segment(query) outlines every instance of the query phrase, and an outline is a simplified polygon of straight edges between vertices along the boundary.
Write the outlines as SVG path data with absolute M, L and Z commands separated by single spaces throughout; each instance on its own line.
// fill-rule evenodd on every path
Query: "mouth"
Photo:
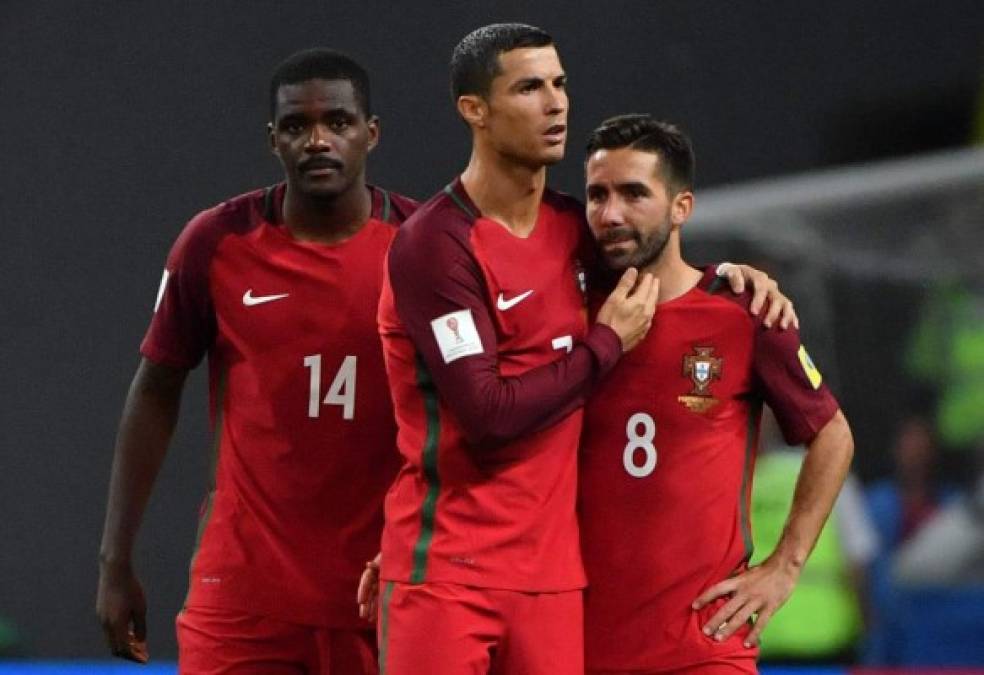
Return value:
M 298 167 L 301 172 L 309 176 L 326 176 L 342 170 L 343 164 L 339 161 L 333 158 L 327 157 L 316 157 L 301 163 Z
M 548 128 L 543 134 L 547 141 L 553 144 L 560 143 L 564 141 L 566 134 L 566 125 L 558 124 Z
M 598 244 L 606 255 L 615 255 L 624 254 L 636 244 L 636 236 L 631 232 L 611 231 L 598 239 Z

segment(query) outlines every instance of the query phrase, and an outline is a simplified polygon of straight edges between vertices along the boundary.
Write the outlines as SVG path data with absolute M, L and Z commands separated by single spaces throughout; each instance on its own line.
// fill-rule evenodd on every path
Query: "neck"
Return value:
M 288 183 L 282 209 L 283 222 L 292 236 L 300 240 L 327 243 L 334 243 L 345 240 L 358 232 L 370 217 L 372 204 L 371 194 L 363 179 L 356 182 L 353 188 L 331 198 L 314 198 L 304 194 L 294 188 Z
M 535 225 L 545 187 L 546 167 L 531 168 L 512 161 L 495 152 L 482 150 L 476 146 L 473 150 L 468 166 L 461 176 L 462 184 L 483 216 L 496 220 L 517 236 L 525 237 L 531 233 Z
M 642 268 L 639 272 L 652 274 L 660 283 L 659 290 L 658 303 L 668 302 L 688 292 L 698 284 L 703 275 L 700 271 L 688 264 L 681 256 L 679 228 L 674 228 L 670 235 L 664 248 L 658 258 Z

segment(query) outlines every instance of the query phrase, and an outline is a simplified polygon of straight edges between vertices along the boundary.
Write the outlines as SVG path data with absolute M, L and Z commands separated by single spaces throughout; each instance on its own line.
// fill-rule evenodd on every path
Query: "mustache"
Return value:
M 298 168 L 303 171 L 329 168 L 337 170 L 341 170 L 344 166 L 342 162 L 334 158 L 326 156 L 317 156 L 299 163 Z
M 605 230 L 597 239 L 598 244 L 604 244 L 637 239 L 638 235 L 634 228 L 627 226 L 619 226 Z

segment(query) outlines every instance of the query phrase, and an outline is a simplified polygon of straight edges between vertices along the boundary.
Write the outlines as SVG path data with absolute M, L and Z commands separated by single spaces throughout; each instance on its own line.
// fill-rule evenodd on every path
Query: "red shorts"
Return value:
M 413 585 L 390 581 L 382 583 L 379 624 L 379 654 L 381 675 L 476 675 L 521 673 L 525 675 L 583 675 L 583 619 L 582 592 L 536 593 L 477 588 L 447 583 L 428 583 Z
M 303 673 L 326 675 L 377 675 L 375 632 L 371 630 L 343 630 L 293 624 L 266 617 L 207 608 L 186 608 L 179 613 L 176 621 L 179 650 L 178 672 L 182 675 L 297 675 Z
M 719 657 L 713 660 L 696 664 L 682 668 L 642 670 L 585 670 L 586 675 L 758 675 L 758 671 L 755 656 L 745 653 Z

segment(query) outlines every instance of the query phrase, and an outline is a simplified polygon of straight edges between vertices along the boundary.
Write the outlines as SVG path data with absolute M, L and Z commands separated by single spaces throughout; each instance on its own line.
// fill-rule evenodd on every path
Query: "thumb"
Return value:
M 629 267 L 622 275 L 613 291 L 608 298 L 614 298 L 618 300 L 624 300 L 636 284 L 638 277 L 638 270 L 633 267 Z

